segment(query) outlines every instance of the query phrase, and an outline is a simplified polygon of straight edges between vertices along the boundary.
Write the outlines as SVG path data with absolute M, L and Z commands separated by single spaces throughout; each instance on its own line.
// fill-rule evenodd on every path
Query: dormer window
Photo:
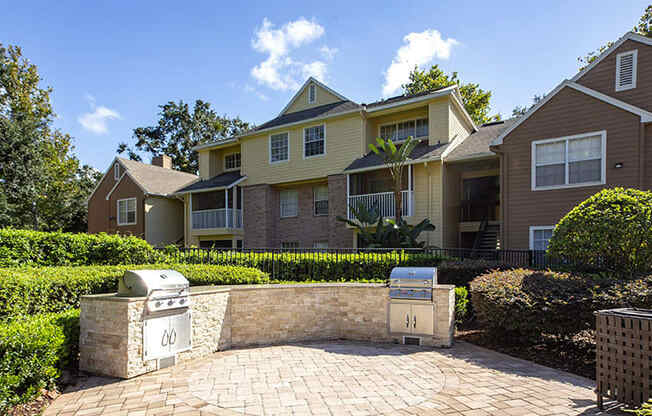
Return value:
M 310 104 L 312 104 L 316 102 L 316 86 L 313 84 L 312 83 L 309 87 L 308 102 Z
M 117 180 L 120 178 L 120 165 L 117 163 L 115 163 L 114 168 L 114 179 Z
M 615 91 L 622 91 L 635 88 L 636 87 L 637 63 L 637 50 L 624 52 L 617 55 L 616 60 L 616 80 Z

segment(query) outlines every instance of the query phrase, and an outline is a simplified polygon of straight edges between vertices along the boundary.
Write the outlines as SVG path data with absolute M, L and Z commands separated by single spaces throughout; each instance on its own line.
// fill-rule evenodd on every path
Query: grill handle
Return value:
M 416 319 L 416 315 L 413 315 L 413 328 L 416 328 L 416 324 L 417 320 Z
M 170 332 L 169 343 L 170 345 L 174 345 L 176 342 L 177 335 L 175 329 L 172 329 L 171 334 Z M 172 337 L 173 335 L 173 339 Z
M 161 345 L 164 347 L 168 345 L 170 336 L 169 335 L 167 330 L 164 330 L 164 332 L 161 341 Z
M 410 321 L 409 314 L 406 314 L 406 328 L 409 328 Z

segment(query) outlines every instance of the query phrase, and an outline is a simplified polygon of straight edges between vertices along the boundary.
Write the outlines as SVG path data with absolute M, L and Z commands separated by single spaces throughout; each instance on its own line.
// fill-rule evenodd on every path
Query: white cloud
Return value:
M 264 17 L 262 26 L 256 29 L 252 43 L 253 50 L 267 54 L 267 58 L 251 69 L 251 75 L 258 83 L 276 90 L 289 90 L 298 88 L 303 80 L 297 77 L 306 78 L 310 76 L 324 80 L 327 70 L 325 63 L 317 60 L 306 63 L 291 56 L 293 51 L 318 39 L 323 36 L 325 32 L 324 28 L 315 21 L 302 18 L 288 23 L 277 29 L 268 19 Z
M 121 118 L 120 114 L 115 110 L 102 106 L 96 107 L 96 100 L 92 95 L 87 93 L 85 97 L 91 108 L 92 112 L 82 114 L 78 117 L 78 121 L 84 129 L 96 134 L 104 134 L 108 133 L 107 121 Z
M 389 67 L 385 73 L 385 81 L 383 87 L 383 96 L 387 97 L 395 93 L 400 89 L 402 84 L 406 83 L 409 79 L 409 73 L 414 67 L 426 64 L 437 58 L 445 60 L 449 58 L 452 47 L 460 43 L 452 38 L 442 39 L 441 33 L 436 30 L 430 29 L 419 33 L 413 32 L 405 36 L 403 40 L 405 44 L 399 48 Z
M 334 58 L 334 56 L 339 52 L 338 48 L 331 48 L 326 45 L 325 45 L 320 48 L 320 52 L 325 59 L 330 60 Z
M 248 84 L 244 84 L 244 90 L 255 95 L 260 99 L 263 101 L 267 101 L 270 99 L 266 95 L 262 93 L 255 88 Z

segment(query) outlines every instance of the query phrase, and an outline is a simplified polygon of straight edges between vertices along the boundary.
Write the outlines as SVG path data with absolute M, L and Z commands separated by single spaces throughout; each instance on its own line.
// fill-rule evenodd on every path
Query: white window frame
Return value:
M 327 152 L 327 140 L 326 123 L 322 123 L 304 127 L 303 129 L 301 138 L 303 151 L 302 150 L 303 159 L 310 159 L 315 158 L 322 157 L 326 156 Z M 306 130 L 316 127 L 321 127 L 319 126 L 323 126 L 324 137 L 323 138 L 324 144 L 323 149 L 323 153 L 309 156 L 306 156 L 306 144 L 305 140 Z
M 269 134 L 268 139 L 268 143 L 269 163 L 272 164 L 286 163 L 289 162 L 291 156 L 290 135 L 289 130 L 284 132 L 280 132 Z M 272 136 L 276 136 L 286 134 L 287 146 L 288 149 L 287 154 L 287 159 L 280 160 L 274 161 L 272 159 Z
M 316 103 L 317 100 L 316 99 L 317 92 L 316 85 L 311 83 L 308 87 L 308 104 L 312 104 Z M 311 93 L 314 92 L 313 97 L 312 101 L 311 99 Z
M 554 230 L 555 226 L 530 226 L 529 229 L 529 246 L 530 250 L 534 250 L 534 237 L 535 231 L 539 231 Z
M 119 180 L 120 176 L 120 167 L 119 163 L 116 162 L 114 165 L 114 180 Z
M 326 185 L 319 185 L 321 186 L 317 186 L 313 187 L 313 216 L 328 216 L 328 212 L 324 214 L 318 214 L 316 209 L 317 207 L 316 203 L 324 201 L 329 202 L 328 190 L 328 186 Z M 326 199 L 317 199 L 317 194 L 316 190 L 319 188 L 326 188 L 327 194 L 327 195 Z
M 313 242 L 313 248 L 315 249 L 326 250 L 329 248 L 328 245 L 328 241 L 326 240 L 319 240 Z
M 236 171 L 241 169 L 242 157 L 241 152 L 235 151 L 234 152 L 226 153 L 224 154 L 223 163 L 223 167 L 225 172 L 230 171 Z M 227 168 L 227 158 L 228 156 L 237 155 L 235 154 L 240 154 L 240 163 L 237 167 L 231 168 Z
M 116 206 L 117 210 L 116 213 L 116 217 L 117 225 L 120 226 L 134 225 L 137 224 L 137 212 L 138 214 L 137 198 L 133 197 L 132 198 L 118 199 L 116 202 Z M 128 220 L 129 205 L 129 201 L 132 201 L 133 199 L 135 207 L 134 214 L 134 222 L 120 222 L 120 203 L 124 201 L 127 205 L 127 218 Z
M 620 53 L 616 55 L 616 66 L 615 89 L 616 92 L 623 91 L 636 88 L 637 80 L 637 59 L 638 49 Z M 620 84 L 620 75 L 621 57 L 627 55 L 633 55 L 632 64 L 632 82 L 630 85 L 622 86 Z
M 297 190 L 289 189 L 285 190 L 281 190 L 279 193 L 279 212 L 280 218 L 294 218 L 298 217 L 299 213 L 299 194 Z M 294 193 L 296 196 L 297 203 L 296 204 L 296 213 L 293 215 L 284 215 L 283 208 L 283 196 L 282 198 L 283 193 Z
M 285 249 L 292 250 L 301 248 L 299 242 L 295 240 L 296 241 L 282 241 L 281 244 L 281 249 Z
M 607 156 L 606 151 L 606 130 L 592 132 L 556 138 L 532 141 L 531 146 L 531 191 L 537 191 L 572 188 L 592 186 L 603 185 L 606 183 L 606 160 Z M 568 143 L 575 139 L 580 139 L 594 136 L 601 136 L 601 178 L 599 181 L 569 184 L 569 172 Z M 557 142 L 565 141 L 565 183 L 560 185 L 540 186 L 536 186 L 536 145 Z
M 415 137 L 412 137 L 416 140 L 421 140 L 429 137 L 430 133 L 429 118 L 428 116 L 423 117 L 419 117 L 406 119 L 397 120 L 390 122 L 385 123 L 378 125 L 378 133 L 377 137 L 381 137 L 381 128 L 394 125 L 396 134 L 398 134 L 398 124 L 406 122 L 414 121 L 415 125 Z M 427 120 L 428 128 L 428 136 L 416 136 L 416 128 L 417 128 L 416 124 L 417 120 Z M 395 143 L 401 143 L 407 139 L 395 140 L 391 139 Z

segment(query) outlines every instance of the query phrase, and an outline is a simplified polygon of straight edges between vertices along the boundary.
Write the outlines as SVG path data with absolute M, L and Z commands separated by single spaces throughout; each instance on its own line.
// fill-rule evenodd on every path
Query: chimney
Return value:
M 157 166 L 168 169 L 172 169 L 172 161 L 170 157 L 166 155 L 159 155 L 153 157 L 151 163 L 152 165 Z

